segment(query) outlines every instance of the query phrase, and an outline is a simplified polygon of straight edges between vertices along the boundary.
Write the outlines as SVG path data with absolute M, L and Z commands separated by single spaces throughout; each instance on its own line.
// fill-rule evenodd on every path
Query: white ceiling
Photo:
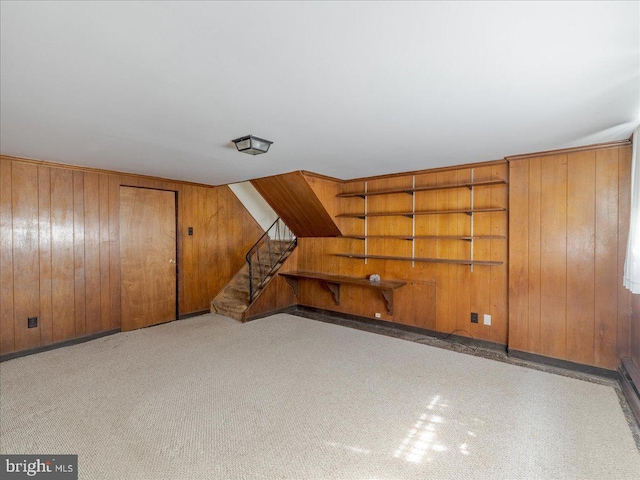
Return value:
M 506 156 L 628 138 L 640 120 L 640 2 L 188 2 L 1 2 L 1 150 L 4 154 L 212 184 L 221 184 L 301 169 L 344 179 L 496 159 Z M 268 154 L 254 157 L 236 152 L 229 140 L 249 133 L 274 141 Z

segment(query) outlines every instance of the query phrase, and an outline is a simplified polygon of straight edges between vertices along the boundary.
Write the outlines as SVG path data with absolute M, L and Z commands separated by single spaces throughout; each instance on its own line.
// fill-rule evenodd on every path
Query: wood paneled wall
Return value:
M 509 319 L 509 349 L 522 351 L 609 369 L 616 369 L 621 356 L 630 354 L 631 326 L 631 294 L 621 286 L 629 220 L 631 146 L 586 150 L 512 160 L 510 164 Z
M 632 295 L 632 310 L 630 348 L 630 356 L 637 369 L 640 370 L 640 295 Z
M 380 313 L 380 319 L 446 333 L 453 333 L 503 344 L 507 344 L 507 212 L 476 214 L 475 221 L 475 235 L 504 235 L 505 239 L 477 240 L 474 245 L 475 259 L 504 261 L 502 266 L 475 266 L 472 273 L 469 266 L 431 263 L 415 263 L 391 260 L 358 260 L 336 257 L 335 253 L 364 253 L 364 241 L 345 238 L 299 238 L 298 269 L 364 277 L 377 272 L 384 278 L 408 280 L 408 285 L 395 291 L 393 317 L 387 314 L 384 302 L 379 294 L 371 289 L 346 286 L 341 290 L 341 306 L 335 305 L 330 294 L 317 282 L 301 282 L 299 304 L 371 318 Z M 416 216 L 416 235 L 469 235 L 470 217 L 462 214 Z M 416 192 L 416 210 L 469 208 L 470 203 L 470 189 Z M 415 239 L 415 256 L 469 259 L 470 242 L 445 239 Z M 439 185 L 470 181 L 472 167 L 416 172 L 415 186 Z M 411 235 L 411 219 L 406 217 L 380 217 L 368 219 L 368 235 Z M 412 195 L 369 196 L 368 212 L 412 211 Z M 475 207 L 507 207 L 508 192 L 506 184 L 475 188 L 474 197 Z M 411 256 L 411 241 L 397 239 L 369 238 L 367 248 L 369 254 Z M 474 166 L 474 180 L 508 179 L 508 164 L 503 161 Z M 366 180 L 369 191 L 412 186 L 413 174 Z M 364 233 L 362 219 L 338 218 L 337 223 L 344 235 L 360 235 Z M 363 211 L 363 198 L 339 198 L 338 213 L 358 213 Z M 364 190 L 364 181 L 347 181 L 334 184 L 333 191 L 355 192 Z M 480 313 L 480 324 L 470 323 L 470 312 Z M 482 314 L 492 315 L 492 326 L 482 325 Z M 324 179 L 322 188 L 328 192 L 333 189 Z M 331 197 L 321 196 L 324 201 L 329 202 Z
M 181 314 L 208 309 L 210 301 L 243 264 L 245 253 L 263 232 L 247 211 L 227 187 L 206 187 L 136 176 L 63 167 L 2 157 L 0 161 L 0 355 L 120 328 L 119 187 L 123 185 L 178 191 L 178 237 L 179 309 Z M 38 328 L 27 329 L 27 317 L 38 316 Z M 187 236 L 188 226 L 194 227 L 194 236 Z

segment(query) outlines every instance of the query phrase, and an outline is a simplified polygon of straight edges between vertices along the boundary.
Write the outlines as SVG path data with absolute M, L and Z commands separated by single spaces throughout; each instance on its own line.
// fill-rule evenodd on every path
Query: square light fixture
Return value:
M 238 151 L 249 154 L 254 155 L 262 154 L 267 152 L 270 146 L 273 142 L 253 136 L 254 135 L 246 135 L 248 136 L 241 137 L 234 140 L 233 141 Z

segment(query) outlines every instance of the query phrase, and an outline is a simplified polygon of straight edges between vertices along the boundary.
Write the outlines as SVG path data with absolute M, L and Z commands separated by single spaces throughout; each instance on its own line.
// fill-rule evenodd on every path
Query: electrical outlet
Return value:
M 484 325 L 486 325 L 490 326 L 491 324 L 491 315 L 487 314 L 484 314 Z
M 472 312 L 471 315 L 471 323 L 478 323 L 478 313 Z
M 38 317 L 28 317 L 28 328 L 36 328 L 38 325 Z
M 381 313 L 377 312 L 374 314 L 375 318 L 381 318 Z

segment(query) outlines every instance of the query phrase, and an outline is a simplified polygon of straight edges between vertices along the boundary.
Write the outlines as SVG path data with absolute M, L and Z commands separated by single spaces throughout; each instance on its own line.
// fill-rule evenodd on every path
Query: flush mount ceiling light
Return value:
M 253 136 L 254 135 L 246 135 L 248 136 L 241 137 L 234 140 L 233 141 L 238 151 L 249 154 L 254 155 L 262 154 L 267 152 L 270 146 L 273 142 Z

